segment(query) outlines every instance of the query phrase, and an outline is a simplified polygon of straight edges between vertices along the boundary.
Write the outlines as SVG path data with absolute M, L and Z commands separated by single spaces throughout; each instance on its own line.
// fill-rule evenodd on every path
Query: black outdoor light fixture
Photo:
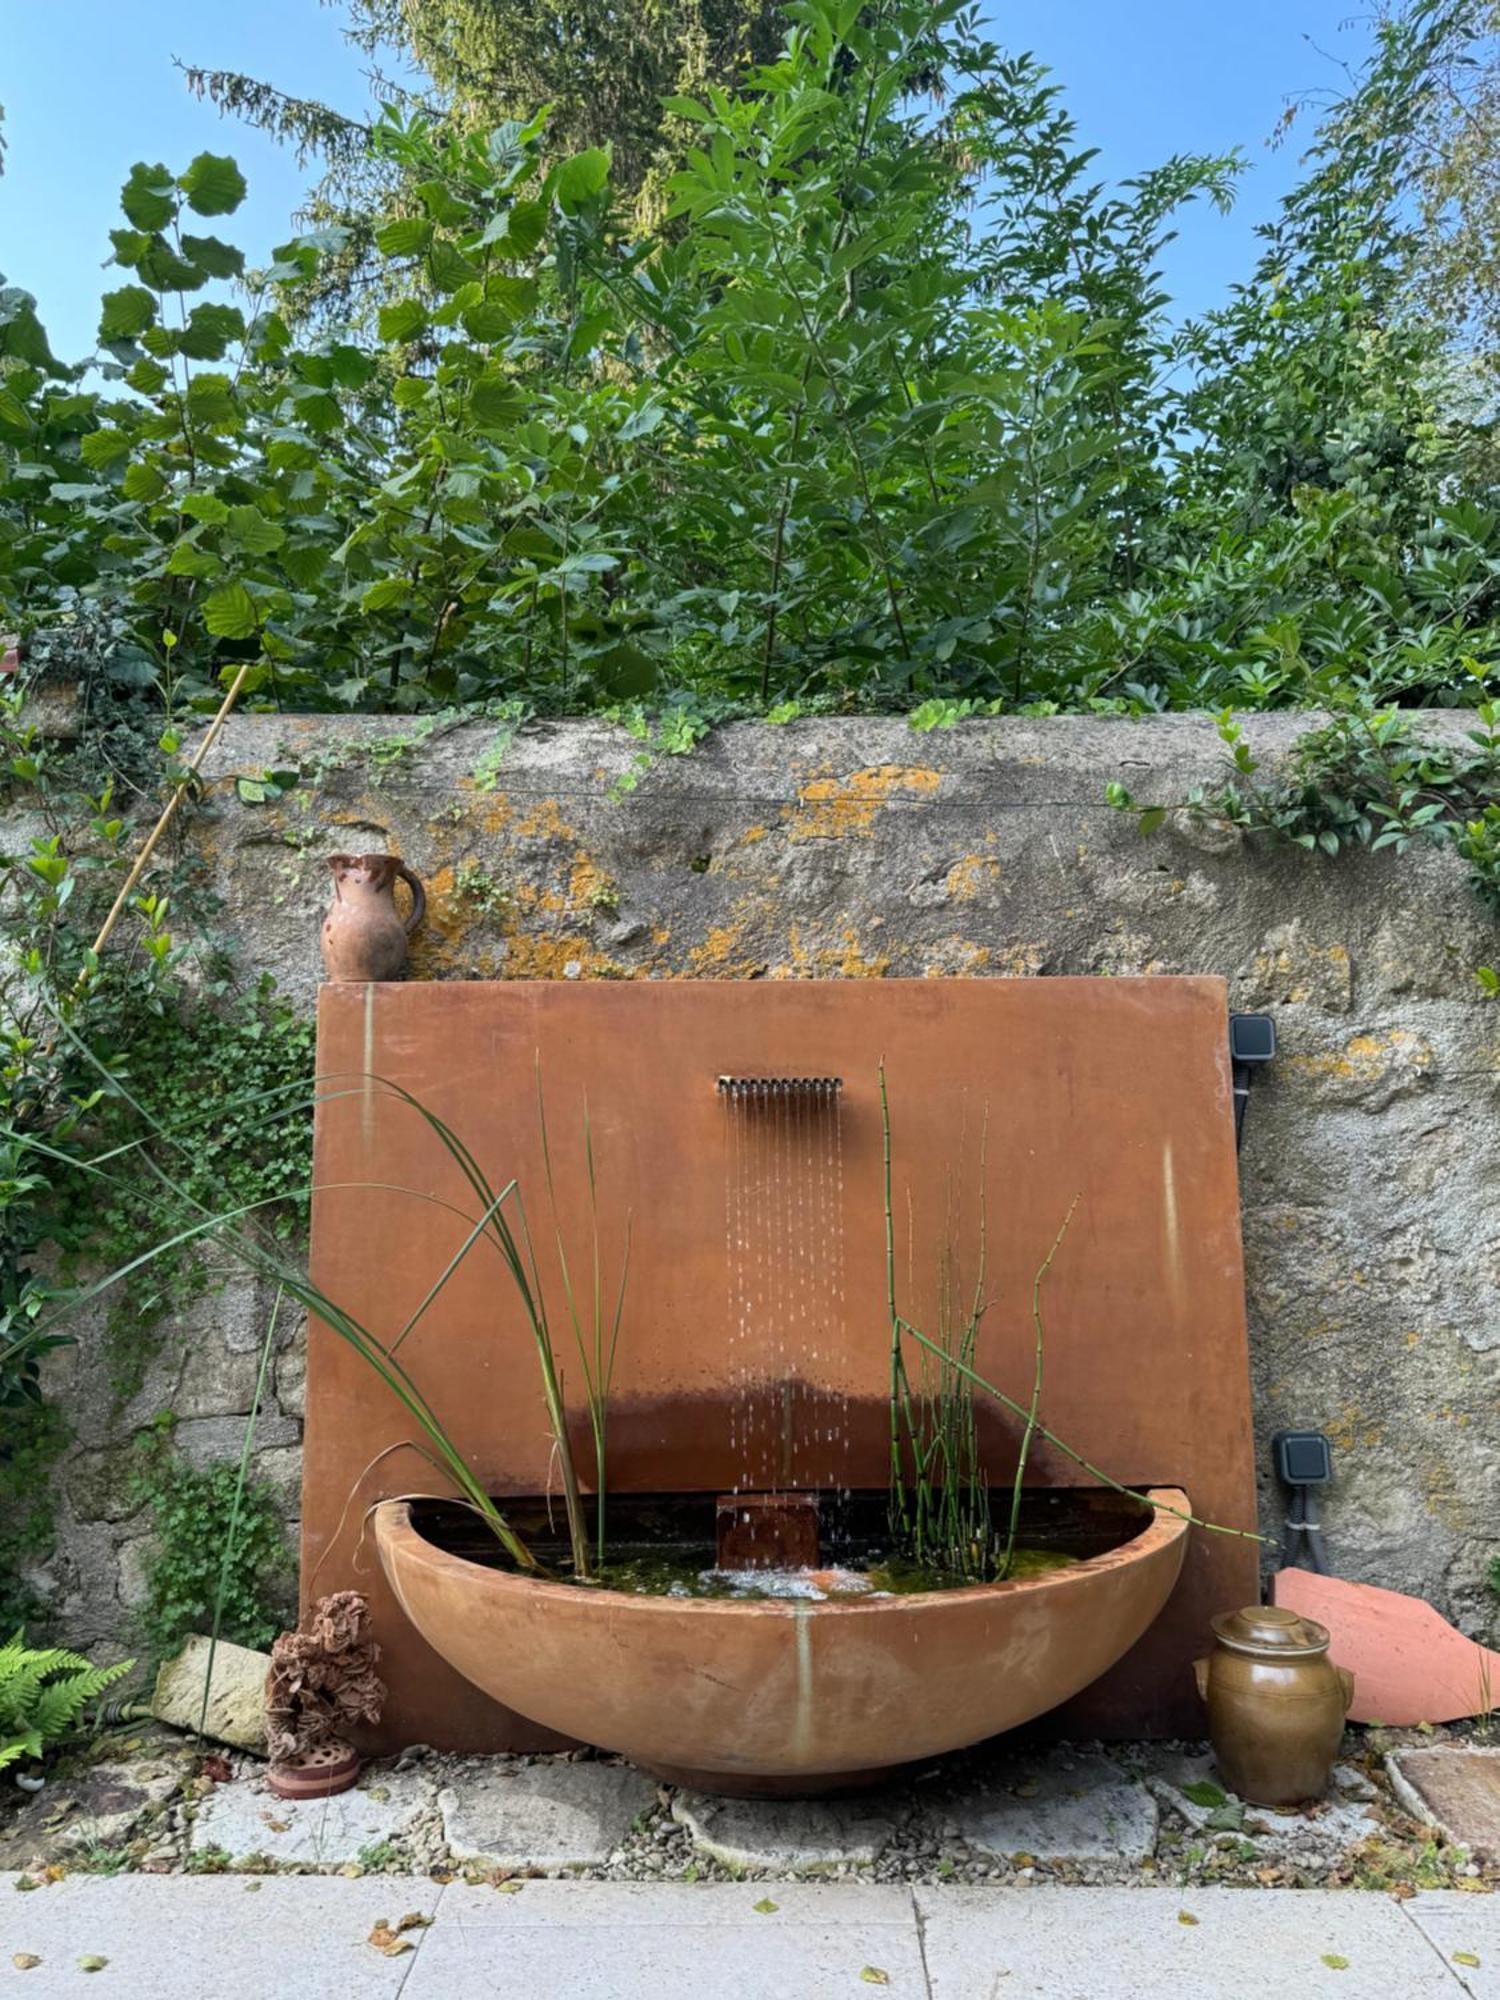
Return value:
M 1276 1054 L 1276 1037 L 1274 1019 L 1268 1014 L 1234 1013 L 1229 1016 L 1229 1036 L 1233 1083 L 1236 1147 L 1241 1144 L 1252 1071 L 1270 1062 Z
M 1305 1429 L 1278 1430 L 1271 1439 L 1273 1461 L 1278 1479 L 1287 1488 L 1289 1497 L 1283 1544 L 1283 1564 L 1288 1567 L 1309 1567 L 1320 1575 L 1329 1573 L 1317 1499 L 1319 1488 L 1330 1483 L 1332 1475 L 1330 1439 L 1320 1431 Z M 1305 1539 L 1305 1554 L 1300 1546 Z

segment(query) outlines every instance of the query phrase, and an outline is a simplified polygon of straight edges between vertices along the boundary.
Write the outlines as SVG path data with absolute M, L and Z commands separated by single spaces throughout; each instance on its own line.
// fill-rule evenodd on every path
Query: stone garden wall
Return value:
M 921 736 L 896 719 L 725 727 L 688 756 L 651 759 L 626 732 L 593 722 L 528 728 L 512 741 L 493 724 L 417 724 L 403 737 L 388 718 L 242 718 L 232 722 L 209 763 L 210 795 L 191 837 L 208 859 L 244 971 L 269 970 L 300 1007 L 313 1004 L 329 852 L 392 848 L 430 884 L 430 918 L 413 966 L 421 978 L 879 978 L 1221 973 L 1235 1007 L 1275 1012 L 1282 1057 L 1254 1089 L 1242 1165 L 1256 1415 L 1263 1442 L 1281 1424 L 1321 1425 L 1334 1438 L 1338 1480 L 1326 1507 L 1330 1553 L 1340 1573 L 1426 1594 L 1474 1633 L 1492 1629 L 1496 1607 L 1482 1580 L 1500 1537 L 1500 1011 L 1480 996 L 1472 969 L 1497 957 L 1496 933 L 1445 854 L 1329 860 L 1257 846 L 1179 815 L 1151 839 L 1102 803 L 1107 781 L 1120 777 L 1140 799 L 1176 800 L 1219 775 L 1220 746 L 1207 719 L 994 721 Z M 201 1460 L 238 1455 L 269 1300 L 235 1278 L 193 1308 L 128 1411 L 115 1413 L 85 1344 L 56 1358 L 52 1379 L 72 1413 L 77 1439 L 61 1470 L 60 1541 L 46 1572 L 73 1643 L 121 1643 L 123 1609 L 139 1594 L 145 1526 L 124 1478 L 122 1444 L 131 1426 L 170 1406 L 184 1450 Z M 289 1328 L 260 1430 L 257 1464 L 296 1506 L 301 1408 L 301 1336 Z M 244 802 L 234 777 L 296 764 L 309 781 L 272 804 Z M 1247 733 L 1258 754 L 1275 758 L 1308 721 L 1258 717 Z M 1266 1524 L 1279 1529 L 1277 1498 L 1265 1480 Z

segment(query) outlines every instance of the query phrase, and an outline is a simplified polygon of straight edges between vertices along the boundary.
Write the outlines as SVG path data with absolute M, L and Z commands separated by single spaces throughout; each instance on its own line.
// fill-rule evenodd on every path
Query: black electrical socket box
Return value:
M 1281 1430 L 1272 1437 L 1272 1449 L 1278 1478 L 1287 1486 L 1302 1486 L 1328 1483 L 1332 1478 L 1331 1450 L 1328 1438 L 1323 1433 L 1312 1430 Z
M 1270 1062 L 1276 1054 L 1276 1039 L 1274 1018 L 1268 1014 L 1235 1013 L 1229 1017 L 1231 1059 L 1236 1064 L 1258 1064 Z

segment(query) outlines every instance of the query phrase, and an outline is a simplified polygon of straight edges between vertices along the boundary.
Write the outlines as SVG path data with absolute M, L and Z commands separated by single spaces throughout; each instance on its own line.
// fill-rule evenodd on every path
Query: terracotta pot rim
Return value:
M 876 1615 L 938 1603 L 953 1605 L 1073 1587 L 1107 1570 L 1171 1546 L 1185 1538 L 1192 1524 L 1182 1517 L 1191 1507 L 1187 1491 L 1174 1486 L 1143 1489 L 1157 1505 L 1143 1531 L 1113 1548 L 1063 1569 L 1032 1576 L 932 1591 L 820 1600 L 763 1598 L 743 1600 L 687 1598 L 603 1588 L 582 1592 L 578 1585 L 478 1564 L 444 1550 L 421 1534 L 411 1520 L 411 1501 L 394 1497 L 377 1503 L 372 1511 L 377 1548 L 411 1554 L 435 1570 L 485 1578 L 489 1588 L 575 1605 L 589 1601 L 630 1605 L 648 1615 L 827 1617 Z

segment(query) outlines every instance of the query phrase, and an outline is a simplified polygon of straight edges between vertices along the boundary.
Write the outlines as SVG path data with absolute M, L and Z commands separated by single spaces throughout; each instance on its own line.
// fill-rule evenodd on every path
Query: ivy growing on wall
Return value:
M 143 1435 L 136 1443 L 135 1490 L 148 1504 L 154 1542 L 145 1569 L 146 1598 L 137 1616 L 142 1646 L 154 1660 L 171 1655 L 190 1634 L 216 1631 L 224 1640 L 264 1650 L 294 1613 L 296 1560 L 287 1542 L 282 1509 L 274 1490 L 265 1481 L 247 1480 L 241 1488 L 236 1464 L 192 1465 L 174 1446 L 172 1421 L 168 1416 Z
M 270 1203 L 261 1219 L 284 1236 L 299 1228 L 310 1165 L 311 1024 L 297 1020 L 266 983 L 236 988 L 214 936 L 215 911 L 192 864 L 180 853 L 166 855 L 138 894 L 119 945 L 96 962 L 90 943 L 122 880 L 135 830 L 127 804 L 152 800 L 156 773 L 172 770 L 177 744 L 128 678 L 112 679 L 120 634 L 87 626 L 99 643 L 99 686 L 85 678 L 76 741 L 43 732 L 16 687 L 0 695 L 0 790 L 24 841 L 0 860 L 0 1610 L 8 1620 L 38 1611 L 22 1571 L 46 1550 L 52 1525 L 45 1473 L 67 1440 L 66 1412 L 42 1400 L 45 1356 L 74 1337 L 64 1311 L 71 1279 L 89 1265 L 121 1266 L 163 1235 L 160 1170 L 166 1170 L 188 1201 Z M 118 1396 L 132 1393 L 168 1327 L 170 1310 L 209 1282 L 203 1263 L 188 1245 L 129 1281 L 108 1316 L 108 1364 Z

